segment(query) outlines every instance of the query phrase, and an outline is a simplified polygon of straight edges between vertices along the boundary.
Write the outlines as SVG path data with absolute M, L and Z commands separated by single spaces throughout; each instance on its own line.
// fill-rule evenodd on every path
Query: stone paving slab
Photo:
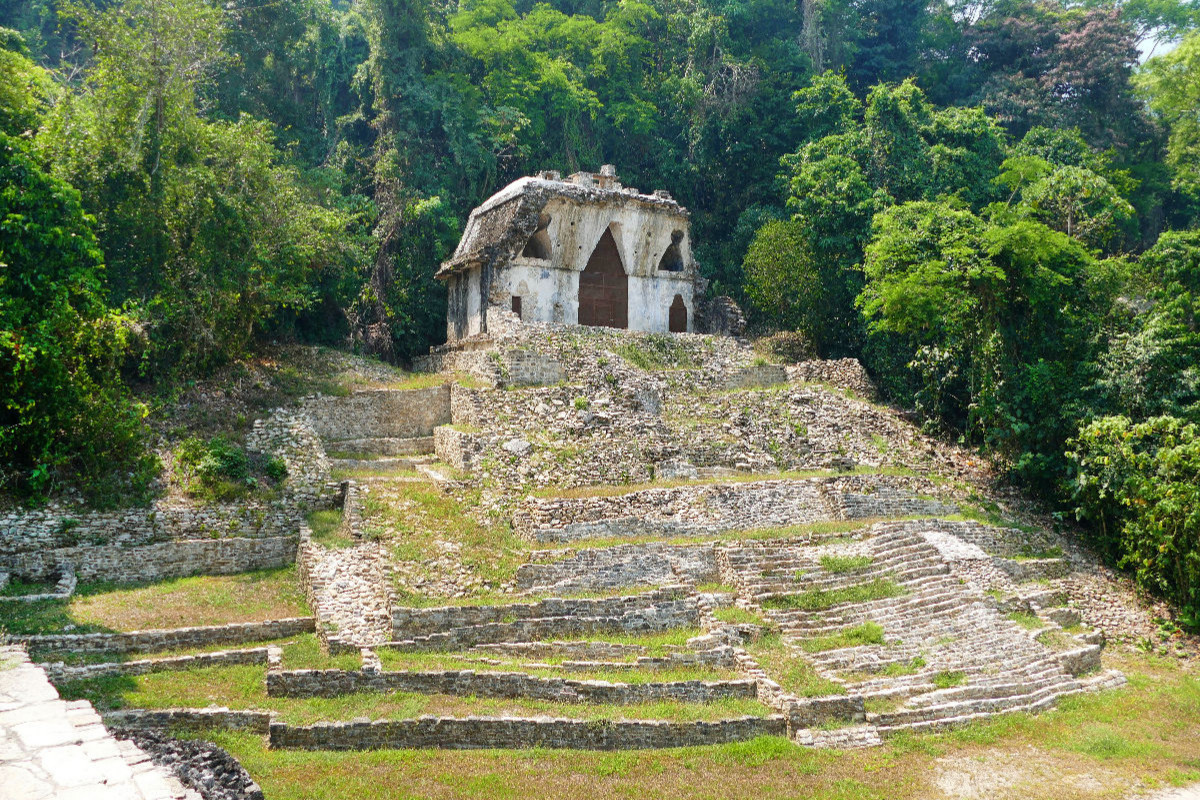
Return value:
M 0 649 L 0 800 L 199 800 L 199 794 L 183 786 L 173 774 L 152 764 L 147 755 L 132 743 L 114 740 L 89 702 L 61 700 L 42 669 L 30 663 L 24 648 L 4 645 Z

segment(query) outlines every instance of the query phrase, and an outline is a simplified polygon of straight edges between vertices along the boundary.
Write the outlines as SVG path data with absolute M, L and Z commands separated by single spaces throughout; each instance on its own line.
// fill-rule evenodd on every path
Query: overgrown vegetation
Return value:
M 847 628 L 837 632 L 803 639 L 799 643 L 800 648 L 807 652 L 818 652 L 834 649 L 884 643 L 883 628 L 875 622 L 866 622 L 859 625 Z
M 861 603 L 879 599 L 895 597 L 904 594 L 904 589 L 890 580 L 880 578 L 866 583 L 826 590 L 817 589 L 795 594 L 779 595 L 767 598 L 762 602 L 763 608 L 782 610 L 820 611 L 846 603 Z

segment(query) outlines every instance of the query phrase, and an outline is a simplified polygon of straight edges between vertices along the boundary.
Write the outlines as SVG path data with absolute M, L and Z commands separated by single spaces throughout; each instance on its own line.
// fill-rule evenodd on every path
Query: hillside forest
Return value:
M 785 331 L 802 357 L 858 357 L 891 402 L 911 409 L 927 430 L 980 449 L 1012 480 L 1085 528 L 1098 551 L 1200 622 L 1200 6 L 1192 0 L 959 0 L 333 0 L 0 0 L 0 491 L 13 502 L 43 502 L 70 487 L 98 506 L 145 501 L 159 467 L 146 444 L 146 399 L 283 340 L 346 347 L 400 362 L 443 340 L 445 295 L 431 275 L 453 247 L 469 210 L 509 181 L 544 168 L 569 172 L 613 162 L 628 185 L 667 189 L 691 211 L 698 257 L 712 290 L 738 299 L 758 334 Z

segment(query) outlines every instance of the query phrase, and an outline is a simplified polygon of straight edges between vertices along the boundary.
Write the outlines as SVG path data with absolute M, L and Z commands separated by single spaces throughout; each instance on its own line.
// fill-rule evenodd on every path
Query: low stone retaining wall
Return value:
M 661 543 L 623 545 L 599 549 L 583 549 L 565 556 L 559 551 L 534 551 L 529 557 L 531 562 L 520 566 L 515 573 L 514 582 L 520 590 L 572 592 L 639 586 L 655 586 L 683 581 L 700 583 L 717 580 L 715 546 L 711 543 L 692 545 L 673 545 Z
M 36 635 L 10 637 L 15 641 L 25 643 L 29 649 L 44 653 L 64 652 L 85 654 L 154 652 L 175 649 L 250 642 L 284 638 L 314 631 L 315 623 L 313 617 L 299 617 L 257 622 L 233 623 L 225 625 L 110 633 Z
M 499 622 L 476 625 L 380 644 L 401 651 L 438 651 L 459 650 L 486 643 L 513 642 L 548 639 L 556 637 L 618 633 L 638 634 L 698 625 L 698 617 L 694 603 L 683 601 L 671 601 L 652 608 L 635 610 L 621 615 L 579 617 L 575 616 L 550 617 L 510 622 Z M 329 651 L 334 652 L 332 639 Z
M 567 379 L 567 375 L 561 363 L 551 355 L 531 349 L 517 348 L 449 351 L 420 356 L 413 360 L 413 369 L 419 372 L 464 373 L 490 388 L 524 387 L 553 385 Z
M 483 453 L 487 451 L 487 443 L 482 437 L 446 426 L 442 426 L 434 429 L 434 451 L 439 460 L 459 470 L 472 473 L 478 469 Z
M 52 682 L 58 683 L 110 675 L 130 676 L 169 671 L 181 671 L 218 666 L 266 664 L 268 660 L 268 647 L 255 648 L 130 661 L 70 666 L 61 662 L 40 664 Z
M 762 718 L 745 717 L 709 722 L 639 721 L 590 721 L 566 719 L 456 718 L 427 717 L 411 720 L 364 722 L 319 723 L 311 726 L 296 726 L 275 722 L 270 725 L 270 746 L 277 749 L 352 750 L 435 748 L 448 749 L 530 748 L 534 747 L 607 750 L 665 748 L 717 744 L 746 740 L 766 735 L 782 736 L 786 734 L 785 721 L 780 715 Z
M 193 730 L 220 730 L 245 731 L 257 734 L 268 734 L 274 716 L 273 712 L 234 710 L 226 708 L 174 708 L 170 709 L 125 709 L 103 713 L 102 718 L 108 727 L 118 729 L 159 729 L 182 728 Z
M 66 570 L 73 571 L 79 580 L 124 583 L 162 580 L 200 574 L 212 575 L 233 574 L 287 566 L 295 561 L 298 538 L 293 536 L 258 538 L 230 538 L 171 541 L 135 547 L 109 546 L 84 546 L 18 553 L 8 557 L 8 567 L 15 575 L 28 580 L 47 579 Z
M 699 680 L 633 684 L 534 676 L 518 672 L 458 670 L 413 672 L 405 671 L 378 672 L 334 670 L 298 670 L 267 673 L 266 684 L 268 696 L 289 697 L 332 697 L 360 692 L 405 692 L 513 699 L 519 698 L 559 702 L 623 705 L 657 702 L 707 703 L 729 699 L 753 699 L 756 695 L 755 682 L 751 680 L 703 681 Z
M 672 586 L 640 594 L 606 598 L 550 598 L 534 603 L 517 603 L 500 605 L 448 606 L 425 608 L 395 607 L 392 611 L 393 634 L 399 639 L 427 635 L 470 626 L 546 618 L 614 616 L 636 611 L 650 611 L 662 604 L 688 600 L 688 589 L 682 586 Z
M 808 382 L 829 384 L 838 388 L 847 389 L 864 399 L 872 399 L 876 394 L 876 389 L 863 367 L 855 358 L 832 360 L 818 360 L 806 361 L 785 367 L 789 380 L 793 382 Z
M 1101 644 L 1092 644 L 1083 647 L 1059 653 L 1058 658 L 1064 670 L 1071 675 L 1077 677 L 1100 668 L 1102 648 Z
M 573 498 L 534 498 L 524 501 L 512 516 L 514 531 L 535 541 L 572 541 L 585 538 L 638 535 L 672 536 L 713 534 L 730 530 L 787 526 L 842 519 L 950 514 L 958 512 L 956 506 L 919 496 L 938 491 L 927 479 L 885 474 L 856 475 L 706 484 L 646 489 L 619 495 Z
M 287 469 L 279 500 L 250 499 L 241 502 L 204 504 L 167 498 L 148 507 L 124 508 L 111 511 L 92 511 L 55 502 L 43 508 L 0 510 L 0 557 L 17 555 L 16 575 L 38 580 L 59 561 L 97 563 L 109 558 L 106 553 L 128 552 L 128 548 L 170 542 L 224 538 L 263 538 L 292 536 L 309 511 L 330 504 L 329 465 L 319 439 L 304 412 L 281 408 L 256 421 L 245 443 L 246 450 L 281 460 Z M 121 572 L 109 566 L 107 574 L 92 576 L 80 573 L 81 580 L 110 579 Z M 111 548 L 86 556 L 85 551 L 95 548 Z
M 360 390 L 346 397 L 320 396 L 305 400 L 303 408 L 317 434 L 328 442 L 359 439 L 366 433 L 373 437 L 396 438 L 429 437 L 436 426 L 448 423 L 450 419 L 450 384 L 446 384 L 431 387 L 405 390 L 378 389 Z M 328 449 L 339 449 L 333 445 Z
M 785 367 L 772 364 L 753 364 L 739 369 L 732 370 L 726 374 L 723 388 L 727 390 L 736 390 L 752 388 L 762 388 L 787 383 L 789 379 L 788 371 Z
M 793 730 L 816 727 L 831 721 L 858 722 L 865 720 L 865 703 L 862 695 L 832 695 L 823 697 L 791 699 L 783 704 L 785 713 Z

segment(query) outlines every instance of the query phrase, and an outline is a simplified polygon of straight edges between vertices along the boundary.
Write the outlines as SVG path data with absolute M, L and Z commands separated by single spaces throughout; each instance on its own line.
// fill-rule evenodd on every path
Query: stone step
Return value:
M 344 471 L 367 470 L 378 472 L 399 472 L 416 470 L 419 464 L 429 463 L 432 459 L 424 456 L 415 455 L 406 457 L 386 456 L 372 459 L 340 458 L 329 458 L 331 469 Z
M 388 437 L 365 438 L 329 441 L 325 443 L 327 452 L 344 453 L 354 460 L 356 456 L 376 454 L 386 456 L 398 456 L 430 454 L 434 452 L 434 438 L 430 436 L 408 438 Z
M 956 723 L 964 718 L 978 719 L 1006 711 L 1025 710 L 1037 710 L 1047 707 L 1058 698 L 1083 691 L 1081 687 L 1073 681 L 1071 686 L 1043 689 L 1026 694 L 994 699 L 953 702 L 916 710 L 892 712 L 878 715 L 873 721 L 882 732 L 901 728 L 918 729 Z

